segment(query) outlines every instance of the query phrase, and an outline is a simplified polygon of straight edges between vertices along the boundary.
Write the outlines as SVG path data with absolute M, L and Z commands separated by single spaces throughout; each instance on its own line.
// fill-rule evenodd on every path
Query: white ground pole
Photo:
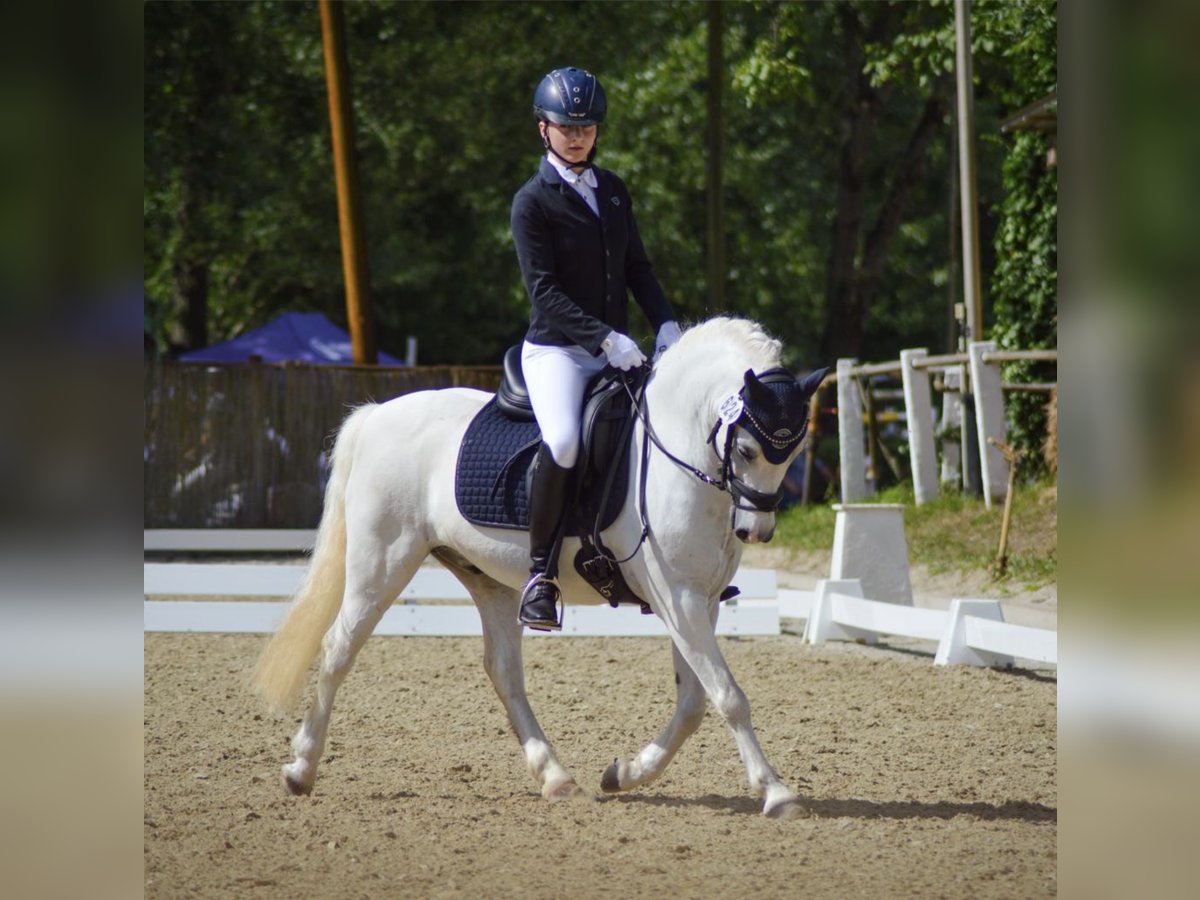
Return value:
M 939 666 L 966 664 L 978 666 L 1011 667 L 1017 658 L 1058 666 L 1057 632 L 1005 623 L 1000 601 L 987 599 L 953 599 L 949 610 L 909 607 L 864 598 L 861 583 L 856 579 L 818 581 L 804 633 L 804 641 L 817 645 L 828 640 L 842 640 L 876 644 L 881 634 L 933 641 L 938 643 L 934 663 Z
M 834 621 L 835 616 L 841 609 L 835 610 L 835 598 L 849 597 L 862 598 L 862 583 L 856 579 L 837 580 L 833 579 L 820 579 L 814 591 L 811 609 L 805 624 L 804 639 L 807 643 L 818 644 L 833 639 L 839 640 L 858 641 L 868 644 L 878 644 L 878 634 Z
M 942 395 L 941 439 L 941 461 L 940 480 L 942 484 L 960 487 L 963 483 L 963 448 L 965 444 L 960 433 L 963 426 L 963 402 L 962 397 L 963 371 L 961 366 L 952 366 L 945 369 L 943 375 L 946 388 Z
M 912 606 L 913 602 L 903 518 L 904 505 L 899 504 L 835 504 L 835 532 L 830 580 L 859 579 L 865 597 L 874 600 Z
M 939 492 L 936 444 L 934 430 L 929 369 L 914 369 L 913 362 L 928 355 L 928 349 L 922 348 L 901 351 L 900 360 L 915 498 L 918 505 L 935 500 Z
M 968 664 L 986 666 L 1011 666 L 1013 661 L 1011 655 L 979 648 L 986 645 L 986 640 L 981 641 L 976 634 L 967 634 L 983 622 L 1003 623 L 1003 615 L 999 602 L 994 600 L 974 600 L 954 599 L 947 614 L 945 631 L 935 656 L 935 665 Z
M 860 502 L 868 498 L 865 471 L 863 432 L 863 410 L 857 382 L 849 373 L 856 364 L 856 359 L 838 359 L 837 364 L 837 389 L 839 449 L 841 476 L 841 500 L 846 503 Z
M 989 443 L 988 437 L 1002 443 L 1006 441 L 1006 422 L 999 364 L 984 362 L 983 355 L 997 350 L 995 342 L 971 342 L 968 346 L 971 378 L 975 397 L 975 407 L 983 489 L 986 508 L 990 509 L 995 501 L 1003 501 L 1007 491 L 1008 464 L 1000 450 Z
M 180 563 L 144 563 L 144 593 L 148 596 L 288 597 L 299 587 L 307 567 L 300 565 Z M 474 636 L 482 634 L 479 616 L 465 588 L 445 569 L 433 565 L 422 567 L 373 631 L 377 635 Z M 226 600 L 145 600 L 143 606 L 145 632 L 269 633 L 275 630 L 287 609 L 287 602 L 254 602 Z M 717 627 L 718 635 L 778 635 L 781 627 L 775 570 L 741 568 L 733 579 L 742 592 L 738 599 L 722 604 Z M 658 636 L 667 634 L 664 624 L 655 616 L 642 615 L 636 607 L 572 606 L 570 606 L 561 636 Z M 420 601 L 459 601 L 446 605 L 427 605 Z
M 818 580 L 811 612 L 804 635 L 808 643 L 820 643 L 830 639 L 851 640 L 872 644 L 877 643 L 879 634 L 896 635 L 940 642 L 946 629 L 946 611 L 906 606 L 863 598 L 861 584 L 856 578 L 841 581 Z

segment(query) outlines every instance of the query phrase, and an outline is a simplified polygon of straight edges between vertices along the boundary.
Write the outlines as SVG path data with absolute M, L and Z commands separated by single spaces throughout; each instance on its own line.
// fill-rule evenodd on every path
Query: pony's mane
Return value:
M 780 341 L 770 336 L 758 323 L 745 319 L 725 317 L 715 317 L 699 323 L 685 330 L 677 344 L 664 353 L 662 361 L 684 358 L 718 358 L 729 354 L 731 350 L 747 357 L 746 364 L 758 371 L 779 366 L 782 346 Z M 707 354 L 705 348 L 711 348 Z

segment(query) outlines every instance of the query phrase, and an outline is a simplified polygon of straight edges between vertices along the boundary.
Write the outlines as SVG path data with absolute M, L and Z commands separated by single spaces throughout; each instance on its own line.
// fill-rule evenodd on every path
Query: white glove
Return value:
M 668 321 L 659 328 L 655 342 L 655 350 L 653 361 L 656 362 L 665 350 L 678 341 L 681 336 L 681 330 L 675 321 Z
M 636 343 L 627 336 L 614 330 L 601 343 L 601 347 L 607 357 L 609 364 L 618 369 L 625 371 L 640 365 L 645 362 L 646 358 Z

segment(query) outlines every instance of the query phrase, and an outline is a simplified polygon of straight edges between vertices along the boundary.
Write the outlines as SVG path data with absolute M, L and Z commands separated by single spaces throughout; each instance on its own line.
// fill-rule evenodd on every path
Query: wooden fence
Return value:
M 144 528 L 313 528 L 319 521 L 326 475 L 325 464 L 333 435 L 351 408 L 371 400 L 380 402 L 417 390 L 459 386 L 494 391 L 500 380 L 500 367 L 350 367 L 291 364 L 208 365 L 166 362 L 146 364 L 144 372 L 145 417 L 144 434 Z

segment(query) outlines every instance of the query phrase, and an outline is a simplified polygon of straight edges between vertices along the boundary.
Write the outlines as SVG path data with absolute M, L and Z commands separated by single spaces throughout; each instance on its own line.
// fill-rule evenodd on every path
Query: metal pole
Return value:
M 340 236 L 346 296 L 347 317 L 351 336 L 353 360 L 357 364 L 376 364 L 377 356 L 370 301 L 364 230 L 353 134 L 353 119 L 344 34 L 344 21 L 342 3 L 320 0 L 319 4 L 337 194 Z
M 715 313 L 725 309 L 725 267 L 723 181 L 723 121 L 722 106 L 724 73 L 723 58 L 723 4 L 717 0 L 708 2 L 708 89 L 706 174 L 708 237 L 708 312 Z
M 977 201 L 975 143 L 974 136 L 973 72 L 972 60 L 969 0 L 955 0 L 958 135 L 959 155 L 964 299 L 967 317 L 967 342 L 984 340 Z

